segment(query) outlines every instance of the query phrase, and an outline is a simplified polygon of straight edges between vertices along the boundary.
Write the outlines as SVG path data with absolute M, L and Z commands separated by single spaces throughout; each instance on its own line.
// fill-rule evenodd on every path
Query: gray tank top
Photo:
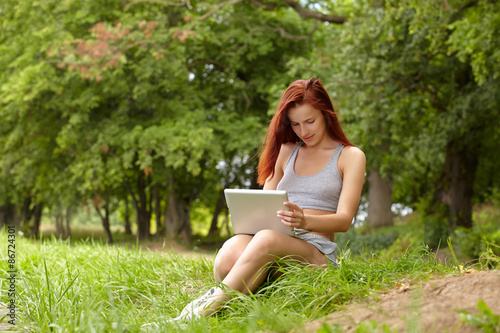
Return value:
M 339 156 L 344 145 L 339 143 L 327 165 L 319 172 L 310 176 L 300 176 L 295 173 L 294 168 L 295 162 L 299 148 L 304 143 L 298 143 L 295 147 L 285 166 L 284 174 L 277 186 L 277 190 L 287 190 L 289 201 L 296 204 L 302 208 L 316 209 L 320 210 L 336 212 L 343 183 L 339 173 L 337 164 Z

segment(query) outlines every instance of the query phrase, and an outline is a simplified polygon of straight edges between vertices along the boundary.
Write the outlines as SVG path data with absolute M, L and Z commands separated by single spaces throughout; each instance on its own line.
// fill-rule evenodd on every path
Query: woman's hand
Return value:
M 277 214 L 278 217 L 281 218 L 281 222 L 286 225 L 292 227 L 299 229 L 306 229 L 306 219 L 302 208 L 295 204 L 290 202 L 286 202 L 283 204 L 291 209 L 289 211 L 283 210 L 278 211 Z

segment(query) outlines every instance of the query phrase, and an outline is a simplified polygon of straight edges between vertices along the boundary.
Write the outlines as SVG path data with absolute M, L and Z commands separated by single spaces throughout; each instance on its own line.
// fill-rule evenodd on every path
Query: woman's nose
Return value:
M 300 129 L 302 137 L 303 135 L 304 137 L 306 133 L 307 135 L 307 130 L 304 125 L 301 125 L 301 129 Z

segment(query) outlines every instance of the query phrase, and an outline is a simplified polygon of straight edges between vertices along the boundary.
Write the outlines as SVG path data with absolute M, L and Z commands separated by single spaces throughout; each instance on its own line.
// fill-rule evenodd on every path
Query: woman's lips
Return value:
M 314 136 L 313 134 L 312 136 L 303 138 L 304 141 L 308 141 L 312 139 Z

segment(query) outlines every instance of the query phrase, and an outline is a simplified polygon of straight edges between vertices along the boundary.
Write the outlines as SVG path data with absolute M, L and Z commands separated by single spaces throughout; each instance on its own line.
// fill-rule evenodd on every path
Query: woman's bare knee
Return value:
M 217 283 L 220 283 L 230 271 L 245 249 L 250 241 L 251 241 L 252 237 L 247 235 L 236 235 L 225 242 L 222 247 L 219 251 L 215 259 L 214 264 L 214 276 Z
M 326 257 L 316 248 L 312 245 L 304 241 L 291 238 L 278 232 L 270 230 L 262 230 L 257 233 L 249 244 L 246 251 L 251 253 L 254 258 L 269 256 L 273 256 L 275 261 L 285 257 L 306 264 L 328 264 Z M 295 245 L 297 241 L 301 242 L 300 247 L 291 245 L 289 244 L 293 241 Z M 268 257 L 267 260 L 271 260 Z
M 276 254 L 274 247 L 277 237 L 279 237 L 279 233 L 275 231 L 269 230 L 262 230 L 257 232 L 250 243 L 251 249 L 255 254 L 270 255 Z

